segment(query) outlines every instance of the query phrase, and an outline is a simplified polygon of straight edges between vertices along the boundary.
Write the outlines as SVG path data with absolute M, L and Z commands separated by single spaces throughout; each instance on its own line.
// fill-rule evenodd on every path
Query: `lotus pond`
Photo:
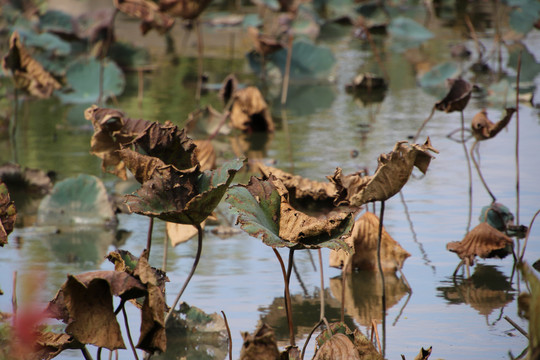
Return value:
M 384 226 L 388 232 L 410 255 L 400 272 L 386 274 L 386 311 L 383 317 L 381 279 L 377 272 L 355 271 L 343 283 L 341 270 L 329 266 L 330 249 L 322 248 L 324 286 L 321 290 L 318 250 L 296 251 L 290 286 L 295 335 L 300 349 L 314 325 L 319 321 L 321 291 L 325 301 L 325 313 L 329 323 L 341 320 L 341 300 L 345 300 L 345 323 L 371 337 L 375 321 L 385 359 L 415 358 L 421 348 L 433 347 L 432 358 L 514 359 L 524 351 L 530 343 L 505 317 L 528 331 L 529 323 L 518 308 L 518 294 L 529 291 L 521 273 L 514 269 L 514 257 L 477 259 L 468 276 L 464 268 L 452 276 L 460 260 L 445 244 L 463 239 L 493 201 L 472 163 L 468 164 L 460 138 L 461 115 L 468 130 L 474 116 L 484 109 L 493 123 L 503 118 L 507 107 L 516 107 L 516 74 L 521 71 L 518 110 L 495 138 L 480 142 L 475 153 L 484 179 L 498 202 L 512 211 L 516 224 L 528 226 L 540 205 L 540 160 L 538 147 L 540 136 L 540 114 L 533 95 L 540 80 L 540 31 L 517 26 L 512 11 L 529 9 L 528 1 L 491 2 L 435 1 L 432 16 L 420 2 L 409 1 L 387 4 L 389 34 L 365 34 L 366 27 L 379 21 L 372 7 L 341 1 L 315 2 L 327 4 L 327 18 L 311 13 L 316 5 L 306 4 L 292 23 L 296 39 L 316 46 L 316 50 L 293 46 L 291 73 L 285 106 L 281 105 L 282 87 L 280 67 L 285 67 L 286 50 L 269 57 L 264 79 L 256 55 L 246 55 L 254 48 L 246 28 L 258 24 L 273 11 L 247 2 L 216 1 L 201 14 L 204 48 L 201 108 L 210 105 L 221 111 L 224 107 L 218 92 L 224 79 L 233 72 L 242 87 L 258 86 L 268 104 L 275 128 L 274 133 L 233 131 L 212 138 L 219 163 L 242 156 L 308 179 L 323 181 L 339 167 L 348 174 L 365 168 L 373 174 L 380 154 L 390 153 L 397 141 L 411 141 L 434 107 L 448 92 L 446 79 L 460 76 L 475 86 L 464 112 L 435 111 L 416 141 L 422 145 L 428 136 L 437 151 L 425 175 L 416 169 L 402 191 L 385 201 Z M 11 313 L 14 271 L 17 275 L 17 299 L 19 307 L 31 303 L 43 308 L 53 298 L 68 276 L 96 270 L 114 270 L 114 264 L 105 259 L 108 253 L 122 248 L 139 257 L 147 244 L 148 216 L 120 213 L 115 228 L 96 226 L 91 220 L 80 219 L 76 231 L 67 232 L 40 220 L 43 197 L 9 189 L 19 213 L 7 245 L 0 249 L 0 312 Z M 253 332 L 261 320 L 273 327 L 281 350 L 290 342 L 285 310 L 282 271 L 270 247 L 240 229 L 228 203 L 222 200 L 215 210 L 216 218 L 206 224 L 201 261 L 181 300 L 209 314 L 225 312 L 232 336 L 232 358 L 239 358 L 243 340 L 241 332 Z M 11 162 L 54 174 L 55 183 L 84 174 L 101 178 L 109 195 L 130 194 L 140 186 L 133 178 L 125 181 L 102 171 L 100 159 L 89 152 L 94 131 L 83 112 L 98 100 L 89 89 L 86 94 L 56 95 L 44 100 L 14 92 L 10 74 L 1 76 L 0 123 L 0 163 Z M 178 21 L 171 30 L 176 55 L 167 54 L 165 37 L 154 31 L 140 36 L 139 21 L 119 13 L 115 21 L 115 39 L 143 49 L 130 66 L 124 66 L 120 80 L 111 80 L 110 92 L 120 91 L 100 106 L 119 109 L 131 118 L 185 125 L 190 113 L 197 109 L 197 36 Z M 162 268 L 163 254 L 167 251 L 167 304 L 171 305 L 190 271 L 197 249 L 196 238 L 173 247 L 166 239 L 166 222 L 155 220 L 149 265 Z M 217 332 L 198 324 L 192 334 L 168 338 L 167 352 L 153 357 L 167 359 L 226 359 L 228 350 L 222 326 L 212 323 Z M 44 2 L 48 9 L 61 10 L 74 17 L 93 11 L 114 9 L 111 1 L 56 1 Z M 373 73 L 389 81 L 385 91 L 352 93 L 346 87 L 360 74 Z M 28 22 L 13 20 L 0 8 L 1 54 L 8 53 L 10 31 L 32 28 Z M 531 265 L 540 259 L 540 240 L 536 226 L 532 226 L 523 260 Z M 129 303 L 126 307 L 133 339 L 137 339 L 141 322 L 140 311 Z M 244 167 L 233 180 L 246 185 L 251 175 L 261 176 L 253 167 Z M 364 26 L 354 26 L 341 18 L 352 10 L 364 16 Z M 76 72 L 84 83 L 97 83 L 89 64 Z M 459 43 L 472 52 L 468 57 L 453 57 L 451 51 Z M 65 350 L 58 359 L 81 359 L 80 350 Z M 120 359 L 134 358 L 125 335 L 127 349 L 118 351 Z M 395 19 L 415 20 L 421 29 L 398 24 Z M 363 206 L 379 215 L 381 202 Z M 313 356 L 316 341 L 312 337 L 305 358 Z M 514 248 L 523 249 L 524 239 L 514 238 Z M 467 155 L 475 140 L 467 133 Z M 94 359 L 97 347 L 87 346 Z M 97 198 L 90 194 L 85 199 L 91 204 Z M 194 132 L 193 138 L 204 139 L 202 134 Z M 500 33 L 505 43 L 494 41 Z M 289 252 L 279 249 L 285 260 Z M 17 115 L 16 125 L 8 120 Z

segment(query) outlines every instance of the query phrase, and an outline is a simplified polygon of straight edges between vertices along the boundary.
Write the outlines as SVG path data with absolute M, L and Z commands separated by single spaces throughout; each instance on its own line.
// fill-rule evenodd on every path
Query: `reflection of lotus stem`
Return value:
M 433 106 L 433 107 L 430 114 L 424 121 L 421 125 L 414 137 L 412 143 L 416 143 L 417 139 L 419 136 L 421 132 L 427 123 L 432 117 L 435 111 L 435 106 Z
M 527 331 L 526 331 L 513 321 L 507 316 L 504 316 L 504 319 L 508 322 L 517 330 L 523 335 L 527 338 L 529 338 Z
M 201 256 L 202 249 L 203 231 L 200 224 L 192 224 L 197 228 L 198 234 L 198 246 L 197 251 L 193 265 L 191 270 L 185 282 L 177 296 L 172 306 L 167 314 L 164 321 L 165 326 L 167 322 L 179 301 L 181 296 L 185 290 L 194 273 L 196 269 Z
M 12 293 L 12 307 L 14 324 L 16 319 L 18 306 L 17 303 L 17 297 L 16 293 L 17 283 L 17 271 L 14 271 L 13 274 Z
M 326 318 L 325 317 L 325 310 L 324 305 L 325 307 L 324 296 L 324 285 L 323 270 L 322 255 L 320 247 L 318 250 L 319 261 L 321 290 L 320 297 L 320 319 Z
M 521 67 L 521 56 L 522 52 L 520 50 L 518 57 L 517 71 L 516 86 L 516 141 L 515 149 L 516 167 L 516 224 L 520 225 L 519 224 L 520 197 L 520 179 L 519 156 L 519 86 Z
M 470 155 L 474 165 L 476 169 L 480 179 L 486 190 L 492 198 L 492 202 L 495 202 L 496 200 L 495 196 L 493 194 L 490 190 L 482 174 L 479 166 L 474 156 L 474 151 L 478 143 L 477 139 L 472 146 L 470 150 Z
M 126 329 L 128 337 L 129 342 L 133 352 L 134 356 L 136 360 L 139 360 L 133 341 L 130 331 L 129 326 L 127 315 L 126 311 L 124 306 L 122 306 L 122 311 L 124 319 Z
M 525 251 L 528 241 L 529 236 L 531 231 L 532 226 L 537 216 L 540 212 L 540 210 L 537 210 L 532 219 L 527 230 L 522 252 L 521 251 L 521 256 L 518 252 L 519 258 L 519 262 L 520 264 L 523 260 L 523 256 L 524 258 Z
M 382 354 L 384 358 L 385 348 L 386 326 L 385 322 L 386 312 L 386 301 L 385 280 L 381 262 L 381 244 L 383 225 L 383 220 L 385 205 L 385 200 L 381 201 L 381 206 L 379 220 L 378 238 L 377 247 L 377 260 L 379 272 L 381 277 L 382 291 L 382 316 L 383 324 L 382 322 L 383 328 L 383 343 Z
M 195 20 L 195 25 L 197 29 L 198 55 L 198 76 L 197 83 L 196 98 L 197 106 L 200 106 L 200 102 L 202 89 L 203 64 L 203 39 L 202 32 L 201 23 L 199 19 Z
M 288 88 L 290 73 L 291 61 L 292 57 L 293 41 L 293 37 L 292 33 L 289 33 L 289 38 L 287 50 L 287 54 L 285 72 L 284 74 L 282 88 L 281 105 L 285 105 L 285 104 L 287 100 Z
M 228 343 L 229 347 L 228 351 L 229 355 L 229 360 L 232 360 L 232 340 L 230 328 L 228 323 L 226 315 L 224 311 L 221 311 L 221 312 L 223 316 L 227 332 L 228 336 Z
M 153 230 L 154 218 L 152 217 L 150 217 L 149 227 L 148 228 L 147 241 L 146 248 L 148 252 L 148 256 L 149 258 L 150 254 L 152 235 Z
M 289 289 L 289 278 L 288 273 L 285 268 L 284 263 L 281 256 L 278 251 L 274 248 L 272 248 L 277 257 L 281 267 L 282 273 L 284 278 L 285 288 L 284 293 L 285 291 L 285 307 L 288 323 L 290 335 L 290 345 L 295 347 L 295 338 L 293 325 L 292 312 L 292 306 L 290 294 Z M 289 264 L 291 266 L 294 252 L 294 249 L 291 248 L 289 254 Z
M 461 139 L 464 150 L 465 156 L 467 161 L 467 165 L 469 182 L 469 207 L 468 220 L 466 228 L 466 233 L 468 233 L 470 228 L 471 221 L 472 215 L 472 177 L 470 161 L 465 140 L 464 134 L 465 130 L 464 123 L 464 116 L 463 111 L 464 110 L 460 111 L 461 117 Z

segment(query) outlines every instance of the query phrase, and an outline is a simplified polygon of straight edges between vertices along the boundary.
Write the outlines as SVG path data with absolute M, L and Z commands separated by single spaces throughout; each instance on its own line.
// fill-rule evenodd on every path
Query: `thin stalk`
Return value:
M 149 225 L 148 230 L 147 237 L 147 241 L 146 248 L 148 252 L 148 259 L 150 255 L 152 236 L 154 222 L 154 218 L 152 217 L 150 217 Z
M 319 261 L 321 290 L 320 293 L 320 318 L 321 320 L 325 318 L 325 310 L 324 289 L 324 282 L 323 271 L 322 252 L 320 248 L 318 250 Z
M 507 316 L 504 316 L 504 319 L 508 322 L 517 330 L 523 335 L 527 338 L 529 338 L 529 336 L 527 332 L 516 323 Z
M 436 109 L 434 105 L 433 107 L 430 114 L 424 121 L 421 125 L 414 137 L 412 142 L 415 143 L 416 143 L 417 139 L 419 136 L 421 132 L 427 123 L 433 116 Z
M 286 62 L 284 78 L 283 79 L 282 88 L 281 105 L 285 105 L 287 100 L 289 80 L 290 75 L 290 71 L 292 56 L 293 41 L 293 37 L 292 33 L 289 33 Z
M 496 202 L 496 198 L 490 190 L 482 174 L 479 166 L 476 160 L 474 155 L 474 151 L 479 142 L 476 140 L 473 144 L 470 150 L 470 155 L 474 165 L 476 169 L 480 179 L 486 190 L 492 198 L 492 202 Z
M 201 95 L 202 89 L 203 63 L 203 49 L 204 43 L 203 45 L 202 27 L 201 23 L 199 19 L 196 19 L 195 25 L 197 29 L 198 55 L 198 77 L 197 81 L 196 100 L 198 106 L 200 106 Z
M 227 332 L 228 336 L 229 352 L 228 350 L 229 356 L 229 360 L 232 360 L 232 338 L 230 329 L 225 312 L 223 311 L 221 311 L 221 312 L 223 316 Z
M 93 360 L 93 359 L 87 349 L 85 345 L 83 345 L 80 350 L 81 350 L 82 353 L 85 360 Z
M 127 313 L 124 306 L 122 306 L 122 311 L 125 324 L 126 330 L 128 337 L 129 342 L 135 358 L 137 360 L 139 360 L 133 341 L 130 330 L 128 320 Z
M 193 225 L 197 228 L 198 234 L 198 247 L 193 266 L 185 282 L 177 296 L 172 306 L 166 316 L 164 322 L 166 324 L 171 315 L 179 301 L 194 273 L 200 260 L 202 249 L 203 231 L 200 224 Z
M 515 155 L 516 161 L 516 222 L 519 226 L 520 222 L 519 212 L 520 210 L 520 177 L 519 154 L 519 87 L 521 68 L 521 50 L 518 56 L 516 87 L 516 133 Z
M 377 261 L 378 265 L 379 273 L 381 277 L 382 291 L 382 314 L 383 324 L 382 322 L 383 328 L 383 348 L 382 354 L 384 358 L 385 347 L 386 325 L 385 321 L 386 313 L 386 294 L 384 273 L 382 268 L 381 259 L 381 245 L 383 225 L 383 220 L 385 205 L 385 201 L 381 201 L 381 206 L 379 220 L 378 238 L 377 249 Z
M 465 140 L 464 114 L 462 109 L 460 112 L 461 116 L 461 139 L 465 155 L 467 162 L 468 171 L 469 187 L 469 209 L 468 220 L 466 229 L 466 233 L 468 233 L 470 228 L 471 221 L 472 215 L 472 174 L 469 156 Z
M 97 352 L 97 360 L 101 360 L 101 355 L 103 347 L 102 349 L 102 347 L 98 347 Z
M 142 105 L 144 94 L 144 85 L 143 70 L 139 68 L 138 70 L 137 68 L 138 76 L 138 94 L 137 98 L 138 104 L 139 109 L 142 109 Z
M 377 343 L 379 351 L 379 353 L 383 354 L 382 353 L 382 349 L 380 339 L 378 332 L 377 324 L 375 320 L 373 318 L 372 320 L 372 335 L 374 332 Z
M 12 294 L 12 303 L 13 319 L 14 323 L 16 321 L 17 313 L 18 309 L 17 296 L 16 288 L 17 290 L 17 271 L 13 271 Z
M 293 324 L 292 313 L 292 307 L 290 295 L 289 290 L 289 285 L 287 272 L 282 258 L 278 251 L 274 248 L 272 248 L 280 264 L 284 280 L 285 286 L 285 306 L 288 323 L 290 336 L 290 345 L 295 347 L 295 340 Z M 292 258 L 294 249 L 290 249 L 289 260 Z
M 218 135 L 221 128 L 225 123 L 227 119 L 230 115 L 230 110 L 235 100 L 234 96 L 231 96 L 224 108 L 222 116 L 218 125 L 214 131 L 208 138 L 207 140 L 211 140 L 215 138 Z
M 303 346 L 301 354 L 301 360 L 303 360 L 304 359 L 305 351 L 309 342 L 311 337 L 317 328 L 322 324 L 323 324 L 323 320 L 321 319 L 312 329 L 308 335 L 306 340 Z M 315 355 L 314 356 L 315 358 Z
M 164 246 L 163 260 L 162 263 L 162 270 L 166 272 L 167 263 L 168 253 L 168 248 L 169 248 L 168 244 L 169 242 L 168 235 L 167 231 L 165 231 L 164 242 L 163 246 Z
M 524 258 L 525 251 L 528 241 L 532 226 L 537 216 L 540 212 L 540 210 L 537 210 L 532 219 L 527 230 L 527 232 L 524 243 L 523 248 L 523 249 L 519 258 L 519 259 L 520 264 L 523 260 L 523 256 Z

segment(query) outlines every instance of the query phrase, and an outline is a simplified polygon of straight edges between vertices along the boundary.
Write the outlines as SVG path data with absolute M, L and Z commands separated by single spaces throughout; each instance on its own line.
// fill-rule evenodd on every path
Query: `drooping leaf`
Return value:
M 54 90 L 60 89 L 61 85 L 54 77 L 44 70 L 43 66 L 30 56 L 28 52 L 20 42 L 18 32 L 16 31 L 11 35 L 8 55 L 3 57 L 2 66 L 4 72 L 12 74 L 15 82 L 15 86 L 27 92 L 31 95 L 40 98 L 47 98 L 51 96 Z
M 493 227 L 498 230 L 503 232 L 507 229 L 508 225 L 513 224 L 514 216 L 507 207 L 499 203 L 493 203 L 489 205 L 482 208 L 479 218 L 479 222 L 486 222 Z
M 383 201 L 388 199 L 400 191 L 402 187 L 406 184 L 413 169 L 413 167 L 417 167 L 422 173 L 426 172 L 432 157 L 428 151 L 439 152 L 432 147 L 429 139 L 422 145 L 414 144 L 410 145 L 405 141 L 397 142 L 392 151 L 387 154 L 381 154 L 378 159 L 378 166 L 374 175 L 368 176 L 361 176 L 360 174 L 344 175 L 339 167 L 333 176 L 328 178 L 336 185 L 338 195 L 335 201 L 336 205 L 343 205 L 360 206 L 366 203 L 376 201 Z
M 309 248 L 317 248 L 326 247 L 332 249 L 342 249 L 347 252 L 351 251 L 350 247 L 341 238 L 352 230 L 353 220 L 351 213 L 340 212 L 330 215 L 326 218 L 318 218 L 307 215 L 295 209 L 289 204 L 287 191 L 284 185 L 274 177 L 264 181 L 252 176 L 248 185 L 237 185 L 229 190 L 226 200 L 238 217 L 237 223 L 241 225 L 242 229 L 252 236 L 261 238 L 265 244 L 272 247 Z
M 0 180 L 0 246 L 2 247 L 9 242 L 7 242 L 7 237 L 13 230 L 16 218 L 16 213 L 17 213 L 14 202 L 10 200 L 10 196 L 7 188 L 5 184 Z
M 329 265 L 333 267 L 342 268 L 350 262 L 351 266 L 344 269 L 349 272 L 353 270 L 359 270 L 378 271 L 377 254 L 377 250 L 379 226 L 379 220 L 377 216 L 370 212 L 366 212 L 356 221 L 350 236 L 346 240 L 351 247 L 355 249 L 351 259 L 342 251 L 331 251 Z M 400 244 L 391 237 L 383 226 L 381 241 L 381 264 L 384 272 L 394 272 L 401 269 L 405 261 L 411 254 L 402 248 Z
M 456 78 L 458 79 L 447 79 L 447 82 L 450 87 L 450 89 L 446 96 L 435 104 L 435 108 L 440 111 L 448 113 L 455 111 L 462 111 L 467 105 L 471 95 L 472 91 L 472 85 L 468 82 L 462 79 Z
M 40 332 L 35 345 L 37 349 L 34 352 L 32 358 L 43 360 L 49 360 L 55 357 L 59 354 L 64 350 L 71 349 L 78 349 L 82 348 L 82 344 L 75 339 L 71 336 L 65 333 L 55 333 L 48 331 L 44 332 Z
M 473 118 L 471 125 L 473 135 L 476 139 L 480 141 L 489 139 L 494 137 L 509 123 L 511 119 L 513 114 L 516 110 L 515 108 L 506 108 L 506 113 L 504 117 L 496 123 L 494 123 L 488 119 L 487 115 L 487 111 L 484 109 L 475 115 Z
M 213 0 L 159 0 L 159 5 L 161 10 L 172 16 L 177 17 L 188 20 L 192 20 L 198 17 L 205 9 L 211 2 Z
M 314 359 L 320 360 L 343 359 L 359 359 L 382 360 L 383 358 L 377 351 L 373 345 L 359 330 L 355 329 L 354 332 L 349 329 L 345 323 L 330 323 L 330 329 L 326 329 L 316 338 L 318 348 L 317 353 Z
M 156 29 L 161 34 L 166 33 L 174 24 L 174 19 L 169 15 L 162 11 L 158 5 L 154 2 L 146 0 L 114 0 L 113 2 L 115 7 L 122 12 L 128 15 L 141 19 L 142 21 L 140 26 L 141 32 L 144 35 L 152 29 Z
M 194 150 L 195 157 L 198 162 L 200 166 L 201 171 L 203 171 L 215 169 L 216 165 L 216 153 L 211 141 L 209 140 L 195 140 L 194 143 L 196 147 Z
M 253 360 L 257 359 L 264 360 L 274 360 L 279 358 L 279 352 L 274 332 L 270 326 L 264 323 L 261 323 L 252 335 L 247 332 L 241 334 L 244 342 L 242 348 L 240 356 L 240 360 Z
M 166 230 L 172 246 L 174 247 L 189 240 L 198 234 L 198 231 L 196 227 L 190 224 L 181 224 L 177 223 L 167 222 L 166 225 Z M 204 228 L 205 222 L 204 220 L 201 224 L 201 228 L 205 229 Z
M 427 349 L 424 349 L 423 346 L 417 355 L 414 359 L 415 360 L 428 360 L 428 359 L 430 356 L 432 351 L 432 347 L 431 346 Z
M 496 257 L 503 258 L 512 252 L 513 240 L 501 232 L 494 228 L 486 222 L 482 222 L 469 232 L 464 239 L 458 242 L 453 242 L 447 243 L 447 250 L 454 252 L 462 259 L 468 261 L 468 265 L 473 265 L 475 257 L 478 256 L 484 258 Z
M 336 333 L 321 346 L 318 350 L 314 359 L 315 360 L 347 359 L 354 360 L 359 360 L 361 359 L 359 354 L 350 338 L 345 335 L 341 333 Z
M 37 223 L 41 225 L 66 226 L 75 225 L 110 225 L 116 223 L 116 218 L 104 184 L 100 179 L 92 175 L 80 174 L 79 176 L 66 179 L 56 184 L 50 194 L 45 197 L 40 204 L 37 217 Z
M 231 111 L 230 117 L 232 126 L 243 131 L 259 131 L 274 132 L 274 124 L 271 116 L 269 107 L 258 88 L 251 86 L 237 91 L 233 94 L 234 98 L 234 102 Z
M 52 190 L 53 186 L 51 178 L 43 171 L 39 169 L 23 168 L 20 165 L 11 163 L 6 163 L 0 167 L 0 181 L 4 182 L 7 186 L 15 191 L 20 190 L 26 194 L 41 195 L 46 195 Z
M 124 74 L 114 62 L 105 60 L 102 63 L 94 58 L 81 58 L 70 64 L 66 70 L 66 78 L 67 82 L 70 87 L 70 91 L 58 93 L 59 98 L 65 103 L 90 103 L 97 102 L 100 95 L 100 86 L 101 70 L 103 82 L 102 87 L 103 91 L 101 95 L 103 101 L 113 96 L 119 96 L 124 91 L 125 83 Z M 100 69 L 103 65 L 103 70 Z
M 222 85 L 219 91 L 219 96 L 221 100 L 222 100 L 224 104 L 227 104 L 234 94 L 238 88 L 239 84 L 238 85 L 238 80 L 234 74 L 229 74 L 223 81 Z

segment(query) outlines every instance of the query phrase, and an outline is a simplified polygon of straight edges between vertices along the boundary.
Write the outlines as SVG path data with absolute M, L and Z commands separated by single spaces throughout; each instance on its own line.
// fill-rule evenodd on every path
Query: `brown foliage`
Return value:
M 194 140 L 194 143 L 196 146 L 194 150 L 195 157 L 200 165 L 200 170 L 202 171 L 215 169 L 216 165 L 216 153 L 211 141 L 209 140 Z
M 82 347 L 82 344 L 77 341 L 71 336 L 67 334 L 63 333 L 60 334 L 46 331 L 48 332 L 39 333 L 38 337 L 36 341 L 36 351 L 32 355 L 30 359 L 43 360 L 48 360 L 53 358 L 57 355 L 64 350 L 69 349 L 78 349 Z
M 248 27 L 248 33 L 253 43 L 256 52 L 257 52 L 263 56 L 269 55 L 272 53 L 284 48 L 283 43 L 273 36 L 261 34 L 257 28 L 253 27 Z
M 61 84 L 50 74 L 45 70 L 41 64 L 31 57 L 20 41 L 18 32 L 14 31 L 10 39 L 10 47 L 7 55 L 3 59 L 2 66 L 5 73 L 11 72 L 17 88 L 22 89 L 30 94 L 39 98 L 47 98 L 51 96 L 53 91 L 61 88 Z
M 152 29 L 156 29 L 161 34 L 166 33 L 174 24 L 174 19 L 160 10 L 159 6 L 154 2 L 146 0 L 113 0 L 114 6 L 123 13 L 141 19 L 142 21 L 140 26 L 141 32 L 144 35 Z
M 345 176 L 340 168 L 337 168 L 335 174 L 328 179 L 335 184 L 338 194 L 335 205 L 343 205 L 360 206 L 366 203 L 376 201 L 383 201 L 388 199 L 400 191 L 402 187 L 406 184 L 412 171 L 415 166 L 422 172 L 426 172 L 432 157 L 428 151 L 439 152 L 431 146 L 429 137 L 423 145 L 414 144 L 409 145 L 407 141 L 400 141 L 396 143 L 393 150 L 387 154 L 381 154 L 378 159 L 378 166 L 374 175 L 368 176 L 361 176 L 359 173 Z
M 251 86 L 246 88 L 239 90 L 234 93 L 234 102 L 231 111 L 230 117 L 232 126 L 243 131 L 259 131 L 274 132 L 274 124 L 267 104 L 258 88 Z
M 277 345 L 274 333 L 271 327 L 264 323 L 261 323 L 252 335 L 247 332 L 241 334 L 244 342 L 240 354 L 240 360 L 276 360 L 280 358 L 280 354 Z
M 499 122 L 495 123 L 488 119 L 487 115 L 487 111 L 484 109 L 475 115 L 472 121 L 471 126 L 473 135 L 477 141 L 486 140 L 495 137 L 510 121 L 513 114 L 516 110 L 515 108 L 506 108 L 506 113 L 504 117 Z
M 354 255 L 348 255 L 341 251 L 337 251 L 333 250 L 330 254 L 329 266 L 341 268 L 347 264 L 351 264 L 345 270 L 349 272 L 353 270 L 364 270 L 375 271 L 378 269 L 377 258 L 377 249 L 379 226 L 379 220 L 377 216 L 370 212 L 366 212 L 356 221 L 350 236 L 346 240 L 349 245 L 354 248 Z M 402 248 L 399 243 L 392 238 L 383 226 L 381 241 L 381 264 L 384 272 L 394 272 L 402 268 L 404 262 L 411 254 Z
M 472 90 L 472 85 L 468 82 L 464 80 L 460 79 L 448 79 L 447 82 L 450 87 L 449 91 L 445 98 L 435 104 L 435 108 L 440 111 L 444 111 L 447 113 L 455 111 L 462 111 L 466 106 L 471 96 Z
M 12 232 L 15 224 L 17 211 L 14 202 L 10 198 L 9 192 L 5 184 L 0 181 L 0 246 L 2 247 L 8 243 L 7 240 L 8 235 Z
M 170 15 L 175 17 L 179 17 L 188 20 L 192 20 L 198 17 L 211 2 L 213 0 L 160 0 L 159 5 L 160 9 Z
M 507 248 L 513 246 L 513 240 L 503 233 L 493 227 L 486 222 L 482 222 L 468 233 L 462 241 L 456 242 L 451 242 L 447 244 L 447 250 L 454 252 L 463 260 L 467 260 L 469 265 L 473 265 L 475 257 L 478 256 L 482 258 L 499 257 L 505 257 L 508 253 Z
M 352 341 L 344 334 L 340 333 L 336 333 L 328 340 L 323 344 L 317 352 L 313 360 L 329 360 L 338 359 L 361 360 L 360 356 Z

